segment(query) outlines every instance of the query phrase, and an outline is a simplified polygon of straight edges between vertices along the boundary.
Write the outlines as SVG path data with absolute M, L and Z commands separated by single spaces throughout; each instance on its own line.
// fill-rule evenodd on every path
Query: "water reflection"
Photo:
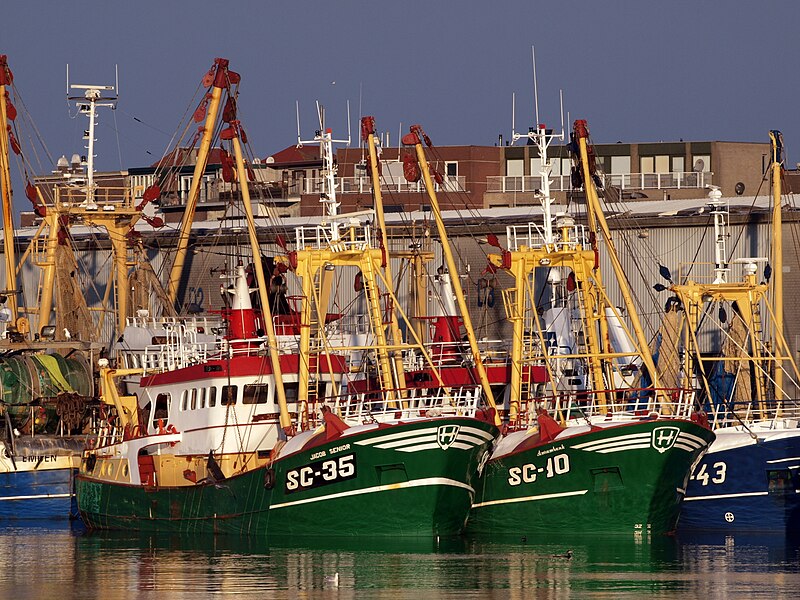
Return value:
M 30 598 L 113 597 L 127 596 L 183 598 L 227 594 L 310 598 L 335 596 L 345 598 L 360 596 L 402 598 L 621 598 L 656 597 L 759 598 L 793 596 L 800 587 L 799 545 L 780 538 L 691 536 L 647 538 L 587 538 L 578 536 L 530 540 L 515 538 L 449 538 L 436 540 L 336 539 L 317 540 L 302 537 L 270 544 L 249 538 L 219 537 L 133 536 L 124 534 L 92 533 L 62 525 L 13 527 L 0 531 L 0 597 Z

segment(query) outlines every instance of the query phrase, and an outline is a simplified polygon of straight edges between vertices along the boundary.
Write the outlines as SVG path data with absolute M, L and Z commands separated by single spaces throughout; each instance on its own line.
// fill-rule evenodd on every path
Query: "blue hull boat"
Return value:
M 717 438 L 700 462 L 695 466 L 688 484 L 679 522 L 679 531 L 708 531 L 777 533 L 792 537 L 800 534 L 800 429 L 794 420 L 751 424 L 747 429 L 740 426 L 716 429 Z

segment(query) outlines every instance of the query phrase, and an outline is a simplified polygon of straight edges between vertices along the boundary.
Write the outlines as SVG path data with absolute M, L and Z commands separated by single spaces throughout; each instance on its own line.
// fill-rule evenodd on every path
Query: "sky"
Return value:
M 335 137 L 347 137 L 347 100 L 350 104 L 353 144 L 357 144 L 359 114 L 374 115 L 378 131 L 390 131 L 392 143 L 415 122 L 421 124 L 436 145 L 492 145 L 511 134 L 512 93 L 516 93 L 516 129 L 523 132 L 535 122 L 531 51 L 535 46 L 540 122 L 560 127 L 559 91 L 570 119 L 585 118 L 596 143 L 701 140 L 767 142 L 770 128 L 783 131 L 789 161 L 800 161 L 800 124 L 798 120 L 800 44 L 797 40 L 800 5 L 796 0 L 651 1 L 407 0 L 400 2 L 343 0 L 282 2 L 179 0 L 94 1 L 3 0 L 0 54 L 7 54 L 15 84 L 51 157 L 85 152 L 81 137 L 87 121 L 66 102 L 66 64 L 74 83 L 113 84 L 117 66 L 120 84 L 118 110 L 100 113 L 95 162 L 99 171 L 150 165 L 163 155 L 215 56 L 230 59 L 230 68 L 241 74 L 239 114 L 256 156 L 266 157 L 296 142 L 296 101 L 304 140 L 314 136 L 316 100 L 325 106 Z M 55 167 L 41 160 L 44 173 Z

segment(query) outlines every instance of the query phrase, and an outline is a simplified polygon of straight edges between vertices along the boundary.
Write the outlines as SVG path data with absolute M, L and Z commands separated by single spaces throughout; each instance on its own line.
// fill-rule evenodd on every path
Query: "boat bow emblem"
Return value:
M 681 430 L 677 427 L 666 427 L 659 427 L 653 430 L 651 442 L 653 448 L 655 448 L 659 453 L 663 453 L 671 448 L 677 440 Z
M 460 425 L 443 425 L 438 428 L 437 435 L 437 444 L 444 450 L 448 449 L 455 441 L 458 435 L 460 429 Z

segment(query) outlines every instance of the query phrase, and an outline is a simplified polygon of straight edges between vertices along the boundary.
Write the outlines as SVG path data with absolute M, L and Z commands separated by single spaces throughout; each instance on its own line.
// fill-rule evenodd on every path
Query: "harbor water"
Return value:
M 319 598 L 555 598 L 796 598 L 800 589 L 800 546 L 778 537 L 700 536 L 608 538 L 506 539 L 461 538 L 432 540 L 347 539 L 337 540 L 295 539 L 269 545 L 250 539 L 223 537 L 138 536 L 88 532 L 76 525 L 6 524 L 0 533 L 0 598 L 106 599 L 135 598 Z

